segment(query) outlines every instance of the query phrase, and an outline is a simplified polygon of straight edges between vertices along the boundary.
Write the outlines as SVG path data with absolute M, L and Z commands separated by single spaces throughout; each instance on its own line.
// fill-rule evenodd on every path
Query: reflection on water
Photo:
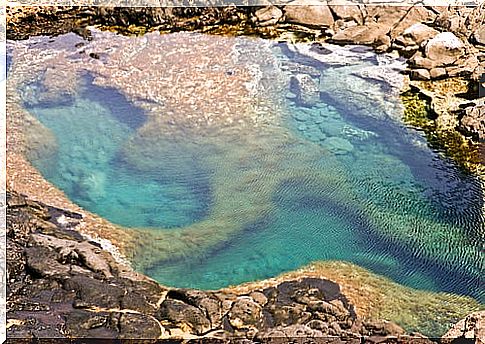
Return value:
M 31 154 L 32 163 L 75 202 L 115 223 L 140 229 L 145 238 L 134 261 L 136 267 L 166 285 L 210 289 L 273 276 L 317 260 L 348 260 L 413 288 L 469 295 L 484 302 L 485 293 L 482 287 L 484 226 L 482 193 L 477 177 L 464 174 L 437 152 L 432 151 L 419 133 L 401 124 L 399 97 L 388 94 L 395 87 L 372 74 L 380 59 L 368 53 L 342 49 L 325 57 L 327 62 L 299 54 L 285 45 L 263 44 L 256 40 L 233 38 L 215 49 L 226 49 L 229 42 L 239 49 L 227 61 L 217 62 L 208 50 L 199 61 L 208 61 L 203 69 L 194 59 L 178 65 L 169 51 L 178 47 L 178 37 L 203 41 L 204 49 L 218 39 L 195 35 L 147 37 L 146 49 L 165 47 L 165 54 L 152 56 L 162 65 L 166 60 L 174 64 L 173 90 L 155 88 L 167 78 L 153 79 L 152 89 L 139 86 L 145 98 L 136 99 L 134 90 L 126 86 L 130 99 L 138 101 L 136 106 L 113 89 L 92 85 L 92 78 L 78 77 L 77 92 L 50 102 L 38 100 L 52 93 L 48 87 L 33 83 L 24 85 L 23 96 L 26 107 L 55 138 L 51 146 L 52 154 Z M 135 52 L 126 59 L 122 43 L 113 43 L 113 58 L 82 67 L 89 72 L 108 73 L 102 63 L 112 63 L 122 56 L 144 77 L 161 72 L 139 61 Z M 226 92 L 212 94 L 205 100 L 200 92 L 182 100 L 170 94 L 180 94 L 178 87 L 191 83 L 211 82 L 213 89 L 205 85 L 206 92 L 220 88 Z M 312 94 L 301 94 L 289 87 L 291 76 L 306 74 L 317 90 Z M 126 77 L 119 75 L 111 79 L 105 74 L 105 84 Z M 238 101 L 246 96 L 238 107 L 228 108 L 233 101 Z M 194 76 L 188 75 L 195 66 L 201 70 Z M 182 52 L 191 55 L 197 46 Z

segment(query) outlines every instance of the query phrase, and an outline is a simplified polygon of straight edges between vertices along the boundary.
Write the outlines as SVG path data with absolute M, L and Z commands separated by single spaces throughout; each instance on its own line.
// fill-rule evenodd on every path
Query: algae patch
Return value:
M 451 158 L 462 170 L 471 173 L 476 173 L 484 169 L 480 163 L 479 148 L 478 144 L 474 143 L 470 140 L 464 137 L 454 129 L 442 128 L 437 122 L 429 101 L 427 97 L 412 90 L 408 90 L 401 95 L 402 102 L 404 106 L 404 122 L 423 131 L 429 144 L 433 148 L 443 152 L 447 156 Z

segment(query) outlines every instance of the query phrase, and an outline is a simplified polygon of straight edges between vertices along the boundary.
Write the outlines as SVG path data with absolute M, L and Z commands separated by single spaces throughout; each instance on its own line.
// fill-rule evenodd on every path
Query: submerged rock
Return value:
M 311 107 L 315 105 L 319 102 L 320 98 L 320 93 L 319 88 L 316 82 L 309 75 L 305 74 L 300 74 L 291 77 L 290 84 L 290 88 L 292 92 L 296 94 L 297 103 L 302 106 Z
M 323 146 L 328 149 L 333 153 L 337 155 L 342 155 L 347 154 L 353 151 L 354 147 L 353 146 L 348 140 L 338 137 L 330 137 L 323 142 Z

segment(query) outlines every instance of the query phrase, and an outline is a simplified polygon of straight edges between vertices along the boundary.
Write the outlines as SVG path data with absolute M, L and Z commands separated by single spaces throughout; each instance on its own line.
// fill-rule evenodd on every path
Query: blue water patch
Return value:
M 142 227 L 169 228 L 189 225 L 205 216 L 210 204 L 210 187 L 203 171 L 198 171 L 202 177 L 188 182 L 177 180 L 177 176 L 183 166 L 173 166 L 172 170 L 161 173 L 157 170 L 140 170 L 126 163 L 120 156 L 120 150 L 146 120 L 146 116 L 142 110 L 130 104 L 123 95 L 112 89 L 93 86 L 91 77 L 85 77 L 83 89 L 66 101 L 56 102 L 56 100 L 27 105 L 27 109 L 46 127 L 55 135 L 57 150 L 55 156 L 55 160 L 46 165 L 41 158 L 32 162 L 44 175 L 61 189 L 75 202 L 81 206 L 117 224 L 129 227 Z M 163 161 L 165 157 L 161 156 L 157 158 Z
M 164 113 L 146 113 L 113 89 L 94 86 L 92 78 L 86 77 L 74 94 L 62 89 L 52 93 L 42 81 L 29 85 L 22 92 L 26 107 L 43 126 L 38 127 L 44 153 L 30 156 L 33 165 L 77 204 L 123 227 L 149 227 L 133 261 L 136 268 L 162 283 L 170 286 L 213 289 L 274 276 L 318 260 L 340 260 L 353 262 L 408 286 L 420 289 L 458 293 L 484 301 L 485 293 L 480 284 L 483 272 L 483 194 L 478 177 L 463 173 L 451 162 L 426 144 L 421 134 L 392 117 L 392 110 L 380 107 L 348 85 L 342 84 L 339 89 L 325 90 L 325 78 L 337 74 L 329 83 L 358 71 L 357 65 L 351 70 L 327 64 L 299 55 L 283 45 L 279 50 L 282 70 L 275 71 L 272 64 L 263 63 L 261 83 L 277 85 L 283 69 L 294 76 L 303 73 L 317 86 L 316 97 L 302 107 L 288 88 L 275 95 L 282 113 L 272 114 L 275 123 L 245 126 L 236 121 L 255 114 L 244 113 L 227 124 L 204 122 L 204 114 L 180 112 L 167 119 Z M 376 56 L 362 60 L 363 67 L 376 66 Z M 241 59 L 253 60 L 252 54 L 241 54 Z

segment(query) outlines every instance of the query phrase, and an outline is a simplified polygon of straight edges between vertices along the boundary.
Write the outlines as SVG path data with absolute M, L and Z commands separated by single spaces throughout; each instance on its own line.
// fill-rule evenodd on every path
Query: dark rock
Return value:
M 204 313 L 198 308 L 187 304 L 179 300 L 167 299 L 162 303 L 159 311 L 156 316 L 158 320 L 165 321 L 169 321 L 180 327 L 180 326 L 189 327 L 194 332 L 199 335 L 209 331 L 211 327 L 210 321 L 206 317 Z
M 426 69 L 414 69 L 416 70 L 412 70 L 410 75 L 412 80 L 429 80 L 431 79 L 430 72 Z
M 261 315 L 262 307 L 251 299 L 247 297 L 243 297 L 238 299 L 234 302 L 230 311 L 228 315 L 228 320 L 232 327 L 239 330 L 243 329 L 256 328 L 260 328 Z
M 311 48 L 310 50 L 318 53 L 323 55 L 327 55 L 332 54 L 332 51 L 330 49 L 326 48 L 319 43 L 312 43 Z
M 140 314 L 124 313 L 120 315 L 119 322 L 119 330 L 120 334 L 119 338 L 126 339 L 156 339 L 160 337 L 162 333 L 162 329 L 161 325 L 155 318 Z

